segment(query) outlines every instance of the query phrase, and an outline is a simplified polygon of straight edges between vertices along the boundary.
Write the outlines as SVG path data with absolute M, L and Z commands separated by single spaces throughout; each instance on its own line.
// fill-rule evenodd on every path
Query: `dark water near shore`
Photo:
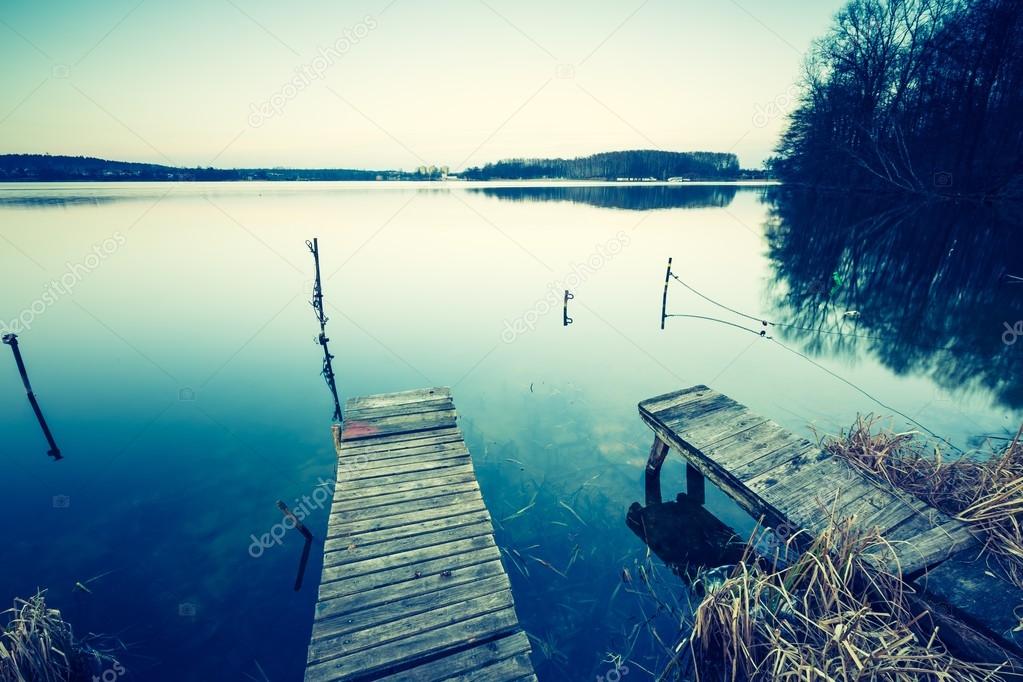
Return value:
M 163 680 L 301 679 L 323 549 L 315 545 L 301 592 L 291 589 L 303 543 L 294 533 L 253 559 L 249 545 L 281 519 L 274 501 L 296 502 L 333 474 L 329 398 L 320 378 L 315 321 L 308 300 L 313 267 L 303 240 L 319 236 L 335 367 L 344 397 L 434 385 L 451 385 L 526 629 L 534 638 L 534 663 L 542 680 L 588 680 L 608 672 L 616 655 L 629 662 L 628 681 L 650 679 L 667 658 L 652 630 L 670 645 L 687 610 L 687 589 L 625 524 L 630 503 L 643 501 L 642 467 L 652 438 L 635 413 L 639 399 L 704 382 L 801 433 L 836 433 L 861 413 L 883 414 L 897 428 L 927 428 L 965 450 L 1016 432 L 1023 409 L 1023 283 L 1023 226 L 1012 212 L 964 207 L 885 205 L 784 192 L 778 188 L 722 186 L 509 186 L 312 183 L 0 185 L 0 323 L 18 332 L 33 384 L 67 459 L 51 463 L 8 350 L 0 349 L 0 421 L 8 531 L 0 550 L 0 606 L 42 587 L 80 632 L 109 632 L 125 642 L 126 679 Z M 683 500 L 662 512 L 672 516 L 694 563 L 729 560 L 719 541 L 728 530 Z M 677 275 L 702 294 L 751 317 L 781 322 L 762 340 L 758 324 L 671 284 L 668 311 L 680 315 L 658 328 L 665 262 L 672 255 Z M 753 522 L 719 492 L 710 488 L 706 508 L 742 536 Z M 673 458 L 662 473 L 665 501 L 684 489 L 682 466 Z M 328 509 L 312 507 L 310 530 L 322 539 Z M 562 327 L 560 296 L 572 288 L 572 326 Z M 639 585 L 648 570 L 655 595 Z M 86 593 L 72 587 L 97 575 Z

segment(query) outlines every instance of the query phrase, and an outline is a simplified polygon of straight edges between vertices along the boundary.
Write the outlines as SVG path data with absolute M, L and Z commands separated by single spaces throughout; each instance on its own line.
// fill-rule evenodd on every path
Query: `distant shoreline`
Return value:
M 412 171 L 335 168 L 245 168 L 183 167 L 137 162 L 109 160 L 92 157 L 38 154 L 0 154 L 0 182 L 265 182 L 317 182 L 330 181 L 361 182 L 453 182 L 480 181 L 605 182 L 632 184 L 762 181 L 771 179 L 764 170 L 740 168 L 736 155 L 711 152 L 664 152 L 653 149 L 602 153 L 574 159 L 513 159 L 452 172 L 445 166 L 421 166 Z

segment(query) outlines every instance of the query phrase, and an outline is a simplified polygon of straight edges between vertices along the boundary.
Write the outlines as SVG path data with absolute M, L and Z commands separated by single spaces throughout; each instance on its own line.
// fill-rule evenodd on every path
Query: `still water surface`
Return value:
M 1021 422 L 1023 343 L 1006 344 L 1005 330 L 1022 317 L 1023 285 L 1005 285 L 1005 274 L 1023 274 L 1020 224 L 1010 216 L 799 197 L 766 187 L 249 183 L 233 184 L 0 185 L 0 322 L 18 332 L 32 381 L 66 459 L 51 463 L 7 348 L 0 355 L 0 423 L 7 533 L 0 550 L 0 605 L 43 588 L 79 631 L 109 633 L 123 640 L 129 680 L 301 679 L 323 549 L 314 547 L 302 591 L 292 591 L 302 538 L 291 532 L 281 545 L 251 552 L 252 541 L 280 520 L 276 499 L 295 505 L 333 475 L 329 397 L 320 377 L 315 318 L 308 303 L 313 264 L 303 241 L 319 236 L 335 371 L 344 397 L 436 385 L 451 385 L 525 627 L 534 639 L 534 663 L 542 680 L 590 680 L 611 670 L 609 655 L 629 660 L 629 680 L 649 679 L 666 658 L 652 631 L 671 644 L 688 599 L 686 589 L 625 523 L 630 504 L 643 501 L 643 466 L 652 436 L 635 413 L 639 399 L 703 382 L 804 435 L 835 433 L 861 413 L 884 414 L 898 428 L 928 428 L 965 449 L 985 436 L 1006 436 Z M 758 337 L 759 322 L 727 312 L 672 281 L 667 309 L 678 316 L 659 329 L 667 257 L 686 284 L 737 311 L 792 325 L 769 328 L 778 343 Z M 743 536 L 754 523 L 716 490 L 708 490 L 707 510 Z M 721 530 L 680 502 L 681 526 L 704 538 Z M 666 501 L 685 489 L 677 457 L 662 473 Z M 721 563 L 727 557 L 689 537 L 692 562 Z M 322 539 L 328 510 L 313 506 L 308 525 Z M 571 326 L 562 326 L 563 289 L 572 288 Z M 648 570 L 658 596 L 637 586 Z

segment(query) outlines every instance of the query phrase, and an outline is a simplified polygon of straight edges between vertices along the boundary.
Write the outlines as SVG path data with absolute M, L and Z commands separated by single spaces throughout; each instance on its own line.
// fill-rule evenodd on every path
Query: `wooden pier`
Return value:
M 639 415 L 656 433 L 647 466 L 648 486 L 657 483 L 660 467 L 672 447 L 686 459 L 687 497 L 702 502 L 706 477 L 752 515 L 775 528 L 785 527 L 787 535 L 802 529 L 814 535 L 834 519 L 854 518 L 858 527 L 878 530 L 891 544 L 878 550 L 878 558 L 915 586 L 922 607 L 930 611 L 946 636 L 982 660 L 1019 662 L 1023 637 L 1012 629 L 1021 622 L 1012 609 L 1023 602 L 1023 593 L 993 572 L 979 556 L 982 544 L 966 526 L 916 498 L 873 479 L 843 461 L 822 451 L 817 445 L 795 435 L 726 396 L 701 385 L 648 399 L 639 404 Z
M 493 535 L 491 519 L 482 499 L 469 453 L 459 428 L 450 389 L 434 388 L 348 399 L 343 430 L 334 432 L 338 455 L 338 474 L 325 545 L 323 568 L 305 676 L 306 681 L 347 680 L 483 681 L 537 680 L 530 662 L 530 643 L 518 623 L 509 583 Z

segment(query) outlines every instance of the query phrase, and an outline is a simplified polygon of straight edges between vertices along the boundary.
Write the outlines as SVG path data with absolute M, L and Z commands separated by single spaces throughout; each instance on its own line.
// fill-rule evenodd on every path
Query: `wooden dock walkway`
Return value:
M 491 519 L 482 498 L 449 389 L 434 388 L 348 399 L 342 432 L 335 434 L 338 456 L 338 474 L 325 544 L 323 568 L 305 676 L 306 681 L 345 680 L 484 681 L 536 680 L 530 661 L 530 643 L 518 623 L 509 583 L 493 535 Z
M 1011 629 L 1020 622 L 1012 609 L 1023 602 L 1023 593 L 996 576 L 977 558 L 982 545 L 967 526 L 919 500 L 867 476 L 844 461 L 822 451 L 816 444 L 788 432 L 775 422 L 758 415 L 736 401 L 701 385 L 647 399 L 639 404 L 640 417 L 656 432 L 647 467 L 649 477 L 656 477 L 670 448 L 680 451 L 687 463 L 687 495 L 702 502 L 705 476 L 753 516 L 776 528 L 787 525 L 789 533 L 804 529 L 814 535 L 832 520 L 855 517 L 858 527 L 877 529 L 891 543 L 891 549 L 879 549 L 879 558 L 893 571 L 912 581 L 929 606 L 938 603 L 937 618 L 963 636 L 963 646 L 983 649 L 994 659 L 1007 651 L 1012 657 L 1023 653 L 1023 638 Z

